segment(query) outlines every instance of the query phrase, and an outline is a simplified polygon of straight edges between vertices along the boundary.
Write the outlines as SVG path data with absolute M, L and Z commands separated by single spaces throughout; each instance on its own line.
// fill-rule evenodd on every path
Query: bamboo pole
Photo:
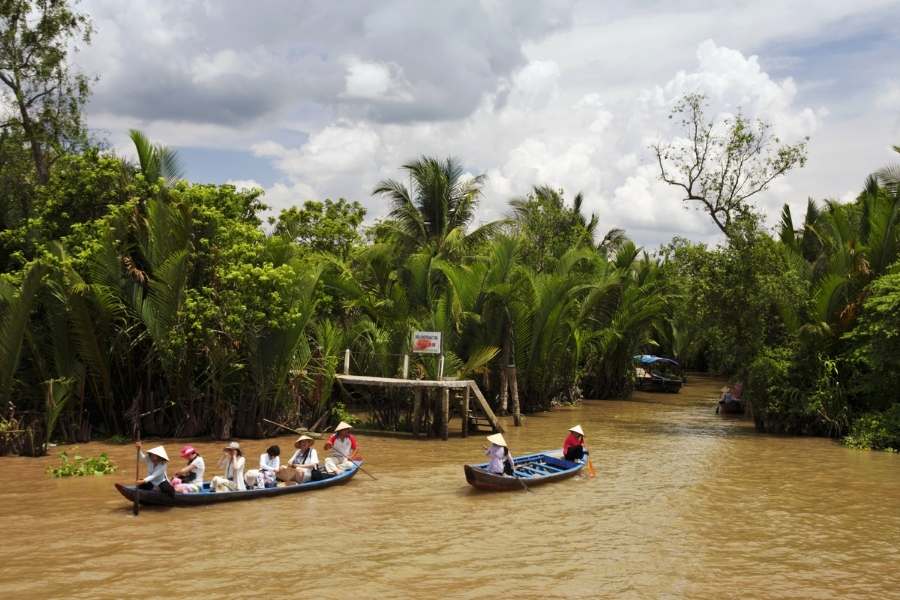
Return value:
M 450 390 L 444 387 L 441 391 L 441 436 L 443 440 L 447 440 L 449 436 L 449 400 Z
M 344 364 L 344 374 L 349 376 L 350 366 L 350 360 L 351 352 L 349 348 L 345 349 Z
M 518 392 L 516 367 L 513 366 L 509 368 L 509 378 L 511 387 L 512 395 L 513 414 L 514 426 L 520 426 L 521 424 L 520 404 Z
M 469 420 L 470 402 L 470 390 L 468 386 L 464 391 L 462 410 L 462 437 L 468 437 Z
M 417 387 L 414 391 L 412 426 L 412 432 L 415 437 L 419 437 L 422 415 L 423 401 L 422 403 L 423 390 Z

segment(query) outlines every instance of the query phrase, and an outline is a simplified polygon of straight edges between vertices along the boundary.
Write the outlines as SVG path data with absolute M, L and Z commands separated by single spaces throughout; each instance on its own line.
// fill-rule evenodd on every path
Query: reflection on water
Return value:
M 350 484 L 328 490 L 264 500 L 185 509 L 145 508 L 137 519 L 111 484 L 134 477 L 134 447 L 89 444 L 79 447 L 85 455 L 107 451 L 122 468 L 119 475 L 71 480 L 48 480 L 43 469 L 57 459 L 0 459 L 0 515 L 4 537 L 0 589 L 3 598 L 229 597 L 390 598 L 597 598 L 718 598 L 886 598 L 900 595 L 900 456 L 848 450 L 828 440 L 757 435 L 748 421 L 714 415 L 714 400 L 721 381 L 696 376 L 678 395 L 637 393 L 632 401 L 599 402 L 528 417 L 524 428 L 510 428 L 507 437 L 514 454 L 560 446 L 569 425 L 583 424 L 599 476 L 535 488 L 533 493 L 483 493 L 466 486 L 461 464 L 481 460 L 482 438 L 419 441 L 360 436 L 362 451 L 377 482 L 360 473 Z M 245 441 L 251 462 L 273 440 Z M 221 443 L 194 443 L 212 465 Z M 285 452 L 294 438 L 276 439 Z M 178 444 L 168 440 L 169 455 L 175 456 Z

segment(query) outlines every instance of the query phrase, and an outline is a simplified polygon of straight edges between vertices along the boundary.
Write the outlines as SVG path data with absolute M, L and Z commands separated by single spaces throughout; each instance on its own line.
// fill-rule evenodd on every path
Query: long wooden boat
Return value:
M 317 481 L 308 481 L 301 484 L 290 484 L 283 487 L 278 487 L 227 492 L 214 492 L 210 491 L 208 482 L 204 483 L 202 492 L 184 494 L 180 493 L 170 496 L 157 491 L 148 491 L 140 490 L 139 503 L 150 505 L 177 506 L 194 506 L 241 500 L 246 500 L 283 495 L 315 490 L 344 484 L 354 477 L 359 469 L 357 465 L 331 477 Z M 123 485 L 116 482 L 115 487 L 127 500 L 134 502 L 137 491 L 135 485 Z
M 563 459 L 561 450 L 553 450 L 515 457 L 513 459 L 515 477 L 507 475 L 500 475 L 492 473 L 487 470 L 488 463 L 464 465 L 466 479 L 469 484 L 478 489 L 503 491 L 508 490 L 523 490 L 523 484 L 529 487 L 558 481 L 572 477 L 583 469 L 587 461 L 587 456 L 581 460 L 573 462 Z

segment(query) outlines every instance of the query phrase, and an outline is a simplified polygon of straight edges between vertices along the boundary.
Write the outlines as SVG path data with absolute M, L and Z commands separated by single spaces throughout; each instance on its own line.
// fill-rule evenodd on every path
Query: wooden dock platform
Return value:
M 446 440 L 449 436 L 450 390 L 462 391 L 461 416 L 463 438 L 468 435 L 470 420 L 477 422 L 481 418 L 490 426 L 493 432 L 504 432 L 503 428 L 481 391 L 474 380 L 457 380 L 451 379 L 437 380 L 405 379 L 343 374 L 338 374 L 334 377 L 342 384 L 381 387 L 408 388 L 414 391 L 413 435 L 418 435 L 419 418 L 422 413 L 423 391 L 431 389 L 440 390 L 441 437 Z M 471 395 L 475 398 L 476 406 L 484 416 L 480 417 L 474 416 L 475 411 L 471 410 L 470 401 Z

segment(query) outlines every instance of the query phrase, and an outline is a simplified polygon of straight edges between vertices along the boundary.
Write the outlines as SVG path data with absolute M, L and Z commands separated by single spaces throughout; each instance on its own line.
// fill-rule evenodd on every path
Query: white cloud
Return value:
M 347 57 L 346 62 L 345 90 L 342 95 L 346 97 L 367 100 L 381 100 L 401 102 L 411 102 L 413 97 L 409 90 L 409 83 L 404 80 L 401 69 L 395 64 L 387 64 L 375 62 L 368 62 L 355 57 Z

